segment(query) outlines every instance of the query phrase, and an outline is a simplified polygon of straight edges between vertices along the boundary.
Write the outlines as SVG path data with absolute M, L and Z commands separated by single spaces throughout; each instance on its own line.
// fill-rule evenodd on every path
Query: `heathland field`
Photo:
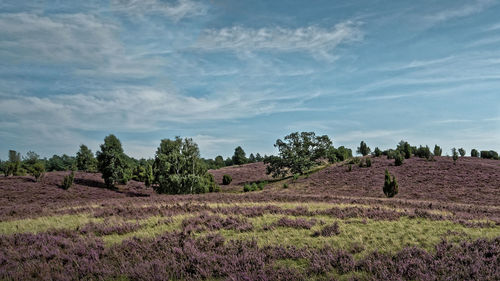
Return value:
M 195 195 L 167 195 L 157 194 L 141 182 L 133 181 L 107 189 L 99 173 L 75 172 L 74 185 L 66 191 L 58 187 L 68 172 L 49 172 L 41 182 L 35 182 L 32 177 L 0 177 L 0 280 L 44 279 L 49 280 L 84 279 L 121 280 L 381 280 L 500 280 L 500 161 L 463 157 L 455 165 L 450 157 L 437 157 L 432 161 L 414 157 L 398 167 L 384 157 L 371 157 L 371 167 L 362 167 L 345 161 L 321 166 L 303 175 L 276 180 L 269 177 L 262 162 L 219 169 L 210 171 L 222 188 L 221 192 Z M 399 192 L 396 197 L 386 198 L 383 192 L 385 168 L 398 179 Z M 244 184 L 260 183 L 262 190 L 243 192 Z M 231 175 L 233 181 L 228 185 L 222 185 L 223 174 Z

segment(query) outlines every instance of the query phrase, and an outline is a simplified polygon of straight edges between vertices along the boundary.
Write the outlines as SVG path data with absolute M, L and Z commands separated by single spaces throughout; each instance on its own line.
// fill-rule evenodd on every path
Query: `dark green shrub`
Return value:
M 252 191 L 251 188 L 252 187 L 248 184 L 245 184 L 243 188 L 243 191 L 246 192 Z
M 430 150 L 428 146 L 422 147 L 424 146 L 420 146 L 419 148 L 415 150 L 415 155 L 420 158 L 425 158 L 429 160 L 431 156 L 431 154 Z
M 458 151 L 461 157 L 464 157 L 466 153 L 464 149 L 463 148 L 459 148 Z
M 211 192 L 219 192 L 221 191 L 220 186 L 216 184 L 215 179 L 213 175 L 209 173 L 207 173 L 207 177 L 208 191 Z
M 406 160 L 407 159 L 411 158 L 412 152 L 412 148 L 408 142 L 401 140 L 399 144 L 398 145 L 396 150 L 400 152 L 400 154 L 403 154 L 403 156 Z
M 239 146 L 235 148 L 234 154 L 232 158 L 232 163 L 235 165 L 239 165 L 246 164 L 248 161 L 247 157 L 246 159 L 246 154 L 242 148 L 243 147 Z
M 474 149 L 472 149 L 471 152 L 471 157 L 479 157 L 479 153 L 478 150 Z
M 404 162 L 404 158 L 402 154 L 396 151 L 394 154 L 395 164 L 395 166 L 401 166 Z
M 288 184 L 286 183 L 284 183 L 283 186 L 284 189 L 287 189 L 288 188 Z
M 361 146 L 357 148 L 357 153 L 362 155 L 365 156 L 369 154 L 371 150 L 366 144 L 364 141 L 361 141 L 360 145 Z
M 72 171 L 70 175 L 65 176 L 61 185 L 61 188 L 65 190 L 69 189 L 72 185 L 74 181 L 74 172 Z
M 223 185 L 229 185 L 232 181 L 232 177 L 230 175 L 224 174 L 222 180 Z
M 434 150 L 434 156 L 441 156 L 442 154 L 442 150 L 436 143 Z
M 498 153 L 495 151 L 492 150 L 488 151 L 481 151 L 480 154 L 481 158 L 486 159 L 493 159 L 498 160 L 499 158 Z
M 216 169 L 222 168 L 222 167 L 226 166 L 226 165 L 222 156 L 218 155 L 220 156 L 215 157 L 214 161 L 214 165 Z
M 91 172 L 95 172 L 97 169 L 97 162 L 91 150 L 86 146 L 82 144 L 79 151 L 77 152 L 76 157 L 76 165 L 78 169 L 78 170 L 82 171 Z
M 388 170 L 386 168 L 385 173 L 385 178 L 383 190 L 383 191 L 387 198 L 394 197 L 398 192 L 398 184 L 394 175 L 393 174 L 392 179 L 391 181 L 391 176 Z
M 301 174 L 296 173 L 298 174 L 294 174 L 293 177 L 293 181 L 297 181 L 299 179 L 300 175 Z
M 366 161 L 366 167 L 371 167 L 372 163 L 372 162 L 371 158 L 366 158 L 365 163 Z
M 457 160 L 458 159 L 458 155 L 457 150 L 456 148 L 452 148 L 452 157 L 455 165 Z
M 267 184 L 267 182 L 265 181 L 261 182 L 258 183 L 258 188 L 259 190 L 263 190 L 264 188 Z
M 382 151 L 377 147 L 374 149 L 374 153 L 373 153 L 375 157 L 378 157 L 382 155 Z
M 30 166 L 29 169 L 29 174 L 33 176 L 37 182 L 44 177 L 45 173 L 45 167 L 43 163 L 41 162 L 36 162 L 36 163 Z
M 352 171 L 352 164 L 348 164 L 348 168 L 347 171 L 350 172 Z

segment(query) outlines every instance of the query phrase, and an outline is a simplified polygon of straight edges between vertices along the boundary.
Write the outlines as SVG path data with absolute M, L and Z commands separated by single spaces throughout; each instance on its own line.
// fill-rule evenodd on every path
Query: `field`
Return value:
M 325 165 L 305 176 L 274 181 L 266 175 L 263 162 L 210 171 L 220 185 L 224 174 L 232 175 L 233 183 L 222 187 L 222 192 L 199 195 L 158 195 L 139 182 L 132 181 L 115 189 L 106 189 L 99 174 L 76 172 L 74 185 L 67 191 L 57 187 L 68 172 L 49 172 L 42 183 L 36 182 L 30 177 L 0 177 L 0 280 L 66 280 L 71 279 L 134 280 L 422 280 L 500 280 L 500 161 L 461 157 L 455 166 L 450 157 L 435 157 L 436 161 L 415 158 L 407 159 L 402 166 L 393 166 L 393 159 L 373 158 L 373 165 L 367 168 L 353 165 L 350 172 L 346 163 Z M 387 200 L 382 192 L 385 168 L 398 178 L 399 194 Z M 267 180 L 265 190 L 242 193 L 243 184 Z

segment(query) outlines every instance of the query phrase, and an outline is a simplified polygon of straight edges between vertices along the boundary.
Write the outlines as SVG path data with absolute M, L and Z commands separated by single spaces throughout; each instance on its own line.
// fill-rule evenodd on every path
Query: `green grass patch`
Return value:
M 271 245 L 292 245 L 298 247 L 313 247 L 317 248 L 328 245 L 334 248 L 350 251 L 357 245 L 362 245 L 364 249 L 354 254 L 356 258 L 373 251 L 394 253 L 407 246 L 416 246 L 432 252 L 435 245 L 444 238 L 457 242 L 466 239 L 486 238 L 491 239 L 500 235 L 500 226 L 485 228 L 468 228 L 450 221 L 433 221 L 428 219 L 403 217 L 395 221 L 379 221 L 364 219 L 353 219 L 341 220 L 325 216 L 316 216 L 316 220 L 325 222 L 325 226 L 336 221 L 339 222 L 340 234 L 332 237 L 312 237 L 313 232 L 321 230 L 323 226 L 318 223 L 311 229 L 297 229 L 285 227 L 278 227 L 265 231 L 263 227 L 276 221 L 283 216 L 267 214 L 263 216 L 249 219 L 254 225 L 254 230 L 249 232 L 239 232 L 231 230 L 220 230 L 219 232 L 228 239 L 242 239 L 246 240 L 255 239 L 260 246 Z
M 67 229 L 74 230 L 90 222 L 101 222 L 103 219 L 91 217 L 89 214 L 77 214 L 73 215 L 60 215 L 40 217 L 31 219 L 25 219 L 10 221 L 0 222 L 0 234 L 8 235 L 18 233 L 35 233 L 44 232 L 51 229 Z

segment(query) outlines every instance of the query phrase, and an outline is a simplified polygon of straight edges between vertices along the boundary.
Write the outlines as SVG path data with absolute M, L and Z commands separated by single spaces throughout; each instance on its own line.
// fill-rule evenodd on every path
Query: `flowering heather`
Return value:
M 135 231 L 142 226 L 138 223 L 131 223 L 123 222 L 115 223 L 107 221 L 101 223 L 97 223 L 91 222 L 83 226 L 79 231 L 83 234 L 93 234 L 99 236 L 114 234 L 123 234 Z
M 216 215 L 211 215 L 207 213 L 202 213 L 201 215 L 185 219 L 182 223 L 182 228 L 186 233 L 197 232 L 207 230 L 211 231 L 215 230 L 226 229 L 230 229 L 240 231 L 249 231 L 253 229 L 253 226 L 244 219 L 232 216 L 224 217 L 226 218 Z
M 339 227 L 337 222 L 334 222 L 333 224 L 325 226 L 319 231 L 314 233 L 313 236 L 322 236 L 327 237 L 334 236 L 340 234 L 340 232 Z
M 311 229 L 316 223 L 316 219 L 308 220 L 301 218 L 291 219 L 287 217 L 283 217 L 271 225 L 271 229 L 273 227 L 289 227 L 299 229 Z

